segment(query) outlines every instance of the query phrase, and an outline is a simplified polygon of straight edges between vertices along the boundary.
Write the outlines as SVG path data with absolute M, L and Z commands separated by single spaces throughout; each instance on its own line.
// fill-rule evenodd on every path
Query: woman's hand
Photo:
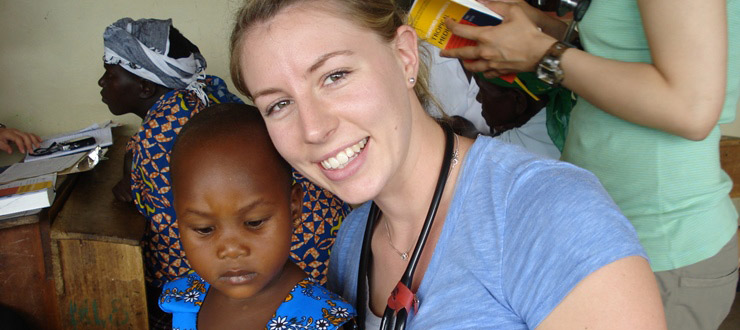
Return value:
M 448 18 L 445 22 L 450 29 L 455 35 L 476 41 L 478 45 L 445 50 L 440 53 L 441 56 L 459 58 L 465 60 L 463 64 L 467 70 L 475 72 L 483 72 L 487 78 L 497 77 L 503 74 L 534 71 L 535 67 L 547 50 L 557 39 L 543 32 L 533 20 L 546 15 L 538 10 L 520 1 L 510 2 L 489 1 L 483 3 L 488 7 L 505 18 L 502 23 L 496 26 L 471 26 L 458 23 Z
M 30 151 L 40 146 L 41 140 L 38 136 L 34 134 L 23 132 L 19 130 L 11 128 L 0 128 L 0 149 L 10 154 L 14 151 L 13 150 L 10 144 L 11 142 L 15 144 L 20 152 L 24 153 Z
M 130 182 L 129 178 L 124 177 L 113 187 L 112 191 L 115 199 L 119 201 L 126 202 L 132 202 L 132 196 Z

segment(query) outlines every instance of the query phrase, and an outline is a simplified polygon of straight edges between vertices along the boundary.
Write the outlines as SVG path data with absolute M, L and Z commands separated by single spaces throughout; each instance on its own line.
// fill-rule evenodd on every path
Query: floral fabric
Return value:
M 297 283 L 278 308 L 270 321 L 266 324 L 265 329 L 273 330 L 314 329 L 323 330 L 336 329 L 355 317 L 356 313 L 353 307 L 338 296 L 317 283 L 315 279 L 309 277 Z M 159 300 L 160 309 L 173 314 L 173 330 L 197 329 L 197 315 L 210 287 L 198 274 L 192 271 L 186 276 L 170 282 L 165 285 Z

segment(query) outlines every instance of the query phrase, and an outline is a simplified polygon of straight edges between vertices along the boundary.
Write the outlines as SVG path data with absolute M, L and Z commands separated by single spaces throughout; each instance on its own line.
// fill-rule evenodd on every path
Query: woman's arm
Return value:
M 116 200 L 126 202 L 132 202 L 133 200 L 131 189 L 131 178 L 132 160 L 133 158 L 132 151 L 127 151 L 124 157 L 123 171 L 123 175 L 117 184 L 113 187 L 112 191 Z
M 584 278 L 546 318 L 538 325 L 537 330 L 558 329 L 666 329 L 665 317 L 656 282 L 648 263 L 643 257 L 631 256 L 612 262 Z
M 726 3 L 718 0 L 704 1 L 638 0 L 639 8 L 654 63 L 630 63 L 604 59 L 576 49 L 569 49 L 562 56 L 561 65 L 565 74 L 562 84 L 604 111 L 633 123 L 661 130 L 693 140 L 700 140 L 706 137 L 716 124 L 724 103 L 727 63 L 727 36 Z M 506 18 L 501 25 L 492 27 L 472 27 L 450 22 L 450 27 L 455 34 L 478 41 L 480 45 L 443 51 L 441 55 L 475 60 L 464 64 L 469 70 L 483 72 L 489 77 L 511 72 L 533 71 L 539 60 L 555 39 L 537 29 L 520 6 L 499 2 L 491 2 L 486 5 Z

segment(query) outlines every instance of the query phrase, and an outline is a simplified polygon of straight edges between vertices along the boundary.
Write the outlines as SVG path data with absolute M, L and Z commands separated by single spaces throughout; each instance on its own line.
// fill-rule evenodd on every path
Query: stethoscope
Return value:
M 380 329 L 384 330 L 391 329 L 404 329 L 411 309 L 418 310 L 419 301 L 416 295 L 411 289 L 414 273 L 433 223 L 449 173 L 454 151 L 454 134 L 449 125 L 442 124 L 446 137 L 445 151 L 440 172 L 434 192 L 425 221 L 407 267 L 398 283 L 391 293 L 381 321 Z M 373 228 L 380 217 L 381 212 L 377 205 L 373 203 L 369 212 L 362 245 L 357 282 L 357 299 L 358 311 L 357 324 L 360 328 L 364 328 L 367 308 L 363 308 L 368 302 L 367 274 L 371 256 L 371 245 Z

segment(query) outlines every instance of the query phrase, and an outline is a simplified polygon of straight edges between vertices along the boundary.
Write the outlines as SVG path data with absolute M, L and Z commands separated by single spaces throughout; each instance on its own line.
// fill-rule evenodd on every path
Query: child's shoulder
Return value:
M 204 300 L 209 287 L 209 284 L 202 279 L 196 272 L 192 271 L 184 276 L 176 279 L 165 284 L 159 299 L 159 307 L 166 312 L 172 313 L 185 312 L 190 312 L 197 313 L 201 306 Z
M 297 283 L 277 310 L 274 316 L 267 325 L 267 329 L 297 326 L 308 328 L 329 329 L 335 329 L 355 317 L 356 313 L 354 307 L 338 295 L 332 292 L 320 285 L 310 278 L 307 278 Z

